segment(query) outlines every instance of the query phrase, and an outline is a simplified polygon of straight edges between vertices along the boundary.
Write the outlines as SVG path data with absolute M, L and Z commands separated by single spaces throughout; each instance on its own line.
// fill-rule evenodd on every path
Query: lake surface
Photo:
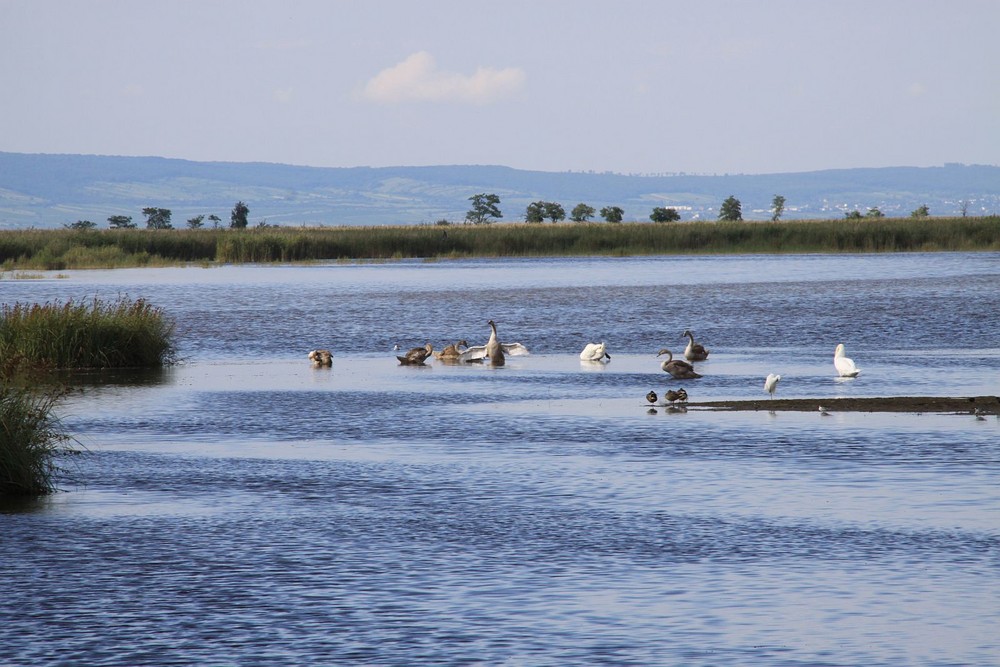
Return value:
M 28 280 L 0 279 L 0 303 L 141 296 L 176 319 L 181 363 L 159 373 L 84 373 L 59 413 L 85 452 L 61 457 L 60 492 L 40 500 L 0 507 L 0 665 L 996 665 L 1000 642 L 1000 421 L 966 414 L 728 413 L 648 407 L 644 394 L 684 386 L 693 400 L 764 398 L 763 377 L 780 372 L 779 397 L 1000 395 L 1000 253 L 491 260 L 65 272 Z M 482 364 L 399 367 L 391 348 L 485 342 L 494 319 L 502 340 L 523 342 L 533 352 L 496 369 Z M 680 356 L 688 327 L 712 351 L 699 380 L 677 382 L 660 370 L 656 351 L 667 346 Z M 856 380 L 834 378 L 832 351 L 842 341 L 863 372 Z M 577 356 L 587 342 L 604 340 L 613 358 L 606 364 L 582 363 Z M 313 369 L 305 353 L 324 346 L 334 351 L 333 369 Z

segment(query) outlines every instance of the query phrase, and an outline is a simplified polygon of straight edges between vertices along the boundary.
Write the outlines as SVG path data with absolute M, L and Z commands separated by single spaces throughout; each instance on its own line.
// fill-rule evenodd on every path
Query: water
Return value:
M 762 398 L 765 374 L 782 372 L 779 397 L 1000 394 L 1000 254 L 521 260 L 68 272 L 67 277 L 0 281 L 0 302 L 145 296 L 176 318 L 183 363 L 160 373 L 85 373 L 60 413 L 86 452 L 61 458 L 60 494 L 0 510 L 0 663 L 7 665 L 325 664 L 562 665 L 993 665 L 1000 654 L 1000 421 L 958 415 L 674 412 L 645 406 L 644 393 L 684 385 L 693 399 Z M 533 350 L 504 366 L 398 367 L 391 347 L 485 341 L 491 317 L 505 340 L 520 340 Z M 681 353 L 687 327 L 713 351 L 700 380 L 677 383 L 661 372 L 654 352 L 666 345 Z M 855 381 L 833 378 L 832 349 L 840 341 L 863 370 Z M 608 365 L 583 364 L 575 357 L 586 342 L 605 340 L 613 357 Z M 312 369 L 304 355 L 315 346 L 334 349 L 333 369 Z

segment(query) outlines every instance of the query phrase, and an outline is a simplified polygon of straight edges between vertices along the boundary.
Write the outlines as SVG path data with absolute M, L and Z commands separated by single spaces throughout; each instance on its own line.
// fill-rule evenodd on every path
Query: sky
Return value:
M 862 167 L 1000 163 L 1000 0 L 563 0 L 0 0 L 0 152 L 159 156 L 200 161 L 267 162 L 327 167 L 485 164 L 551 172 L 586 171 L 632 174 L 756 174 Z

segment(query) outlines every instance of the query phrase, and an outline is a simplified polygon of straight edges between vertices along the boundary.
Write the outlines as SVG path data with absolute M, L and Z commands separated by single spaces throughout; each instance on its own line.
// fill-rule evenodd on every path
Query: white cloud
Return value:
M 480 67 L 471 75 L 466 75 L 438 70 L 432 56 L 424 50 L 411 55 L 397 65 L 381 71 L 365 85 L 361 96 L 371 101 L 382 103 L 394 103 L 410 101 L 454 102 L 477 104 L 486 104 L 514 93 L 521 88 L 525 80 L 524 71 L 518 68 L 499 69 Z

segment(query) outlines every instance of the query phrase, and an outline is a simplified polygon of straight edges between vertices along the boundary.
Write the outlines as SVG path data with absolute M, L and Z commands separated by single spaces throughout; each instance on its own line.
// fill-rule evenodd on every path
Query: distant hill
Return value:
M 579 202 L 599 210 L 608 205 L 625 209 L 625 220 L 647 220 L 654 206 L 675 207 L 684 219 L 716 219 L 722 201 L 731 194 L 741 201 L 745 220 L 767 219 L 775 194 L 786 197 L 785 218 L 839 218 L 847 211 L 877 207 L 888 216 L 905 216 L 921 205 L 928 205 L 931 215 L 959 215 L 964 201 L 969 215 L 996 214 L 1000 208 L 1000 167 L 953 164 L 927 168 L 905 167 L 847 169 L 760 175 L 687 175 L 645 176 L 597 173 L 526 171 L 500 166 L 468 166 L 320 168 L 264 163 L 197 162 L 166 158 L 0 153 L 0 228 L 58 227 L 80 220 L 90 220 L 106 228 L 109 215 L 129 215 L 140 226 L 145 223 L 142 207 L 170 208 L 174 227 L 184 227 L 189 217 L 216 214 L 227 227 L 232 206 L 240 199 L 249 205 L 251 226 L 263 222 L 284 225 L 368 225 L 433 223 L 439 220 L 462 221 L 475 193 L 495 193 L 501 198 L 502 222 L 521 220 L 528 203 L 541 200 L 561 203 L 568 213 Z

